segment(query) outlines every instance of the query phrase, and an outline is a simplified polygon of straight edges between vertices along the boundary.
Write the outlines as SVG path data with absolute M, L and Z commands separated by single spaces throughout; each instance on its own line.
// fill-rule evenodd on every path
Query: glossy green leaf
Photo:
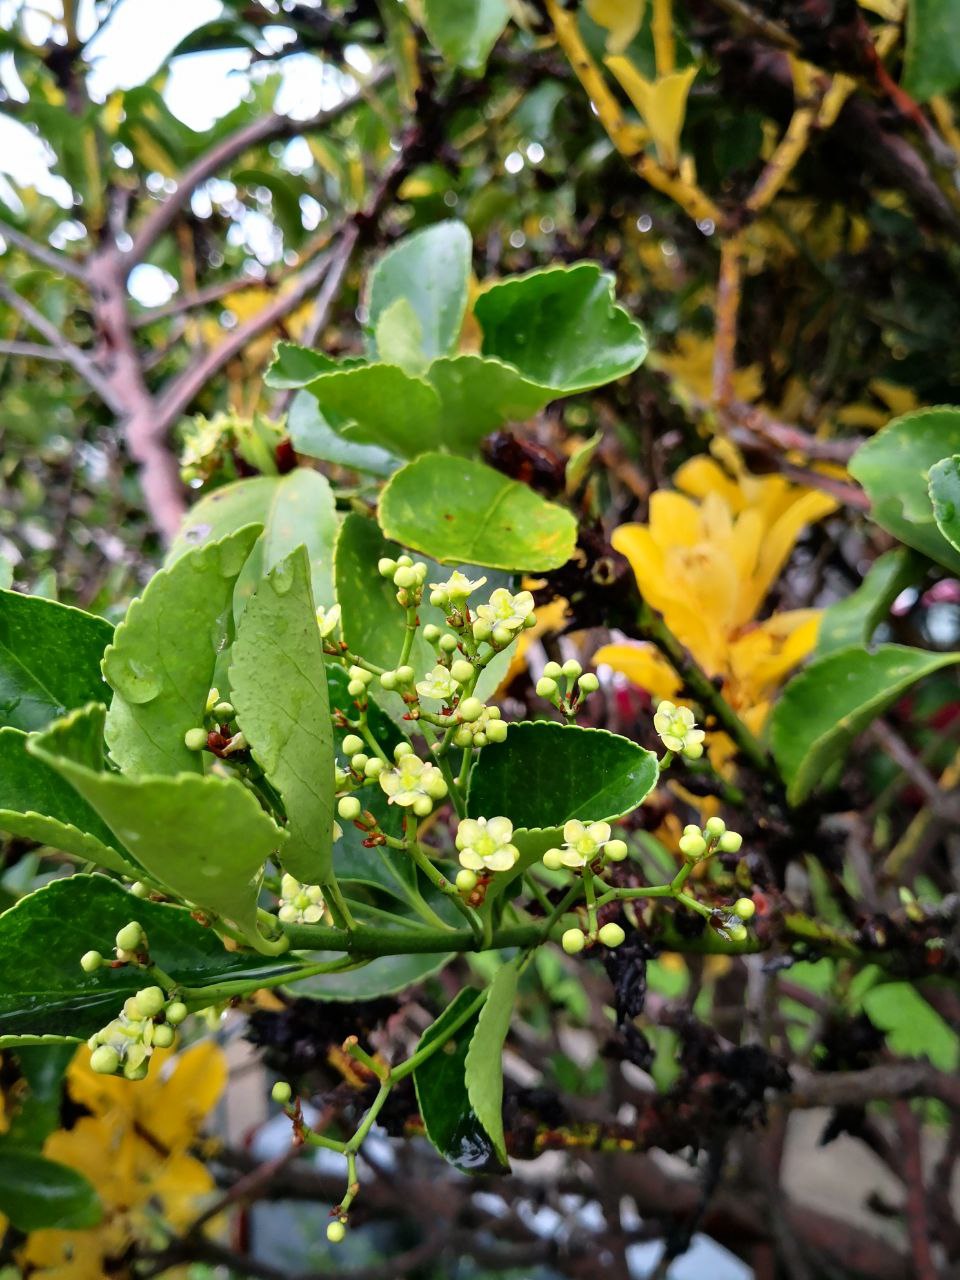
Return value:
M 310 564 L 303 546 L 273 569 L 249 601 L 240 621 L 231 654 L 230 678 L 231 698 L 253 756 L 282 799 L 287 821 L 287 837 L 281 857 L 285 867 L 305 884 L 327 883 L 331 873 L 334 781 L 333 740 L 322 644 L 310 584 Z
M 76 1052 L 76 1045 L 71 1042 L 17 1047 L 15 1051 L 16 1064 L 26 1088 L 25 1092 L 19 1092 L 17 1109 L 9 1117 L 8 1128 L 0 1139 L 0 1148 L 7 1145 L 39 1151 L 49 1134 L 60 1127 L 64 1073 Z
M 399 366 L 404 372 L 417 377 L 424 372 L 430 362 L 424 351 L 421 325 L 418 315 L 407 297 L 398 297 L 381 312 L 376 323 L 375 338 L 376 350 L 385 364 Z
M 337 526 L 335 500 L 327 478 L 312 469 L 299 468 L 283 476 L 265 476 L 239 481 L 214 490 L 188 511 L 182 530 L 171 550 L 169 559 L 174 562 L 192 549 L 220 539 L 246 525 L 259 524 L 264 528 L 238 578 L 234 600 L 234 614 L 238 617 L 261 578 L 299 546 L 306 545 L 311 563 L 313 592 L 318 605 L 327 606 L 333 603 L 332 576 L 332 552 Z
M 439 454 L 424 454 L 394 474 L 381 495 L 379 518 L 385 535 L 444 564 L 468 563 L 506 570 L 536 572 L 561 566 L 574 554 L 578 525 L 570 512 L 540 497 L 526 486 L 482 464 Z
M 814 662 L 788 682 L 772 714 L 770 739 L 774 756 L 787 787 L 789 803 L 798 804 L 812 792 L 832 765 L 845 757 L 854 739 L 918 680 L 960 660 L 960 653 L 932 653 L 897 645 L 884 645 L 872 652 L 859 648 L 845 649 Z
M 527 380 L 517 369 L 497 359 L 465 354 L 450 358 L 435 360 L 425 375 L 440 396 L 443 424 L 439 442 L 448 450 L 468 454 L 474 452 L 483 438 L 507 422 L 525 422 L 557 396 L 557 391 Z
M 286 421 L 291 440 L 297 453 L 378 476 L 387 477 L 402 464 L 401 459 L 374 445 L 365 445 L 343 437 L 327 417 L 322 413 L 315 397 L 309 391 L 299 390 L 292 400 Z
M 8 728 L 0 730 L 0 830 L 26 839 L 35 840 L 86 861 L 92 861 L 108 869 L 137 878 L 140 869 L 125 854 L 111 831 L 66 781 L 44 763 L 26 752 L 27 735 L 19 730 Z
M 367 295 L 368 325 L 371 333 L 377 335 L 381 316 L 400 299 L 409 303 L 419 322 L 419 346 L 428 359 L 448 354 L 456 348 L 466 307 L 472 247 L 470 234 L 465 225 L 455 220 L 439 222 L 406 237 L 379 258 L 370 276 Z M 371 358 L 389 359 L 387 352 L 377 348 L 377 339 L 372 343 Z
M 281 341 L 275 345 L 273 358 L 264 375 L 265 384 L 272 389 L 283 390 L 302 388 L 322 373 L 341 367 L 337 361 L 323 353 L 295 343 Z
M 960 86 L 960 13 L 954 0 L 910 0 L 907 9 L 907 38 L 904 65 L 903 86 L 908 93 L 919 101 L 924 102 L 935 95 L 950 93 Z
M 39 729 L 69 710 L 92 701 L 108 701 L 110 694 L 100 671 L 100 659 L 114 632 L 110 624 L 102 619 L 54 601 L 0 589 L 0 726 L 9 726 L 28 731 Z
M 897 548 L 878 557 L 869 570 L 860 587 L 844 598 L 829 606 L 822 615 L 815 654 L 817 658 L 856 645 L 868 645 L 881 622 L 888 616 L 891 605 L 899 594 L 922 575 L 924 562 L 907 548 Z
M 960 551 L 960 454 L 943 458 L 930 469 L 929 474 L 928 489 L 937 526 L 943 536 L 955 550 Z
M 448 62 L 472 72 L 482 72 L 490 52 L 508 22 L 510 10 L 506 0 L 424 0 L 423 12 L 425 28 L 432 42 Z
M 407 456 L 428 446 L 416 442 L 422 440 L 429 442 L 438 440 L 442 432 L 440 400 L 434 388 L 421 378 L 412 376 L 397 366 L 378 363 L 334 370 L 319 376 L 307 385 L 307 390 L 316 397 L 322 414 L 335 417 L 347 424 L 341 429 L 345 439 L 375 445 L 399 456 Z
M 377 573 L 377 561 L 384 556 L 394 558 L 402 552 L 400 546 L 385 540 L 375 522 L 352 512 L 343 521 L 336 548 L 335 567 L 337 596 L 342 612 L 341 619 L 344 638 L 350 649 L 378 666 L 391 669 L 397 665 L 405 632 L 404 612 L 397 604 L 395 586 Z M 477 681 L 477 696 L 487 698 L 494 692 L 505 674 L 510 660 L 510 650 L 491 660 Z M 418 674 L 428 672 L 436 663 L 435 650 L 422 639 L 419 630 L 414 639 L 410 660 Z M 487 576 L 487 583 L 477 593 L 476 600 L 485 599 L 497 587 L 511 585 L 511 577 L 494 572 L 484 574 L 473 565 L 462 563 L 457 566 L 469 577 Z M 429 590 L 418 612 L 422 627 L 428 624 L 444 626 L 445 614 L 428 603 Z M 427 583 L 445 581 L 452 570 L 428 559 Z M 395 701 L 383 705 L 400 705 Z
M 351 971 L 321 975 L 298 982 L 291 990 L 293 994 L 324 1001 L 347 1002 L 370 1000 L 399 993 L 439 972 L 454 958 L 452 954 L 407 954 L 389 957 L 380 957 Z M 310 953 L 304 959 L 308 964 L 313 960 L 335 959 L 334 954 Z
M 888 424 L 860 447 L 849 463 L 850 474 L 861 484 L 871 500 L 871 516 L 881 526 L 900 540 L 956 573 L 960 573 L 960 552 L 945 539 L 937 525 L 928 488 L 928 474 L 933 466 L 947 455 L 960 452 L 960 408 L 936 407 L 906 414 Z
M 154 575 L 141 597 L 131 604 L 103 658 L 103 673 L 115 692 L 106 721 L 106 742 L 117 765 L 128 774 L 170 774 L 202 770 L 202 758 L 184 746 L 184 733 L 201 724 L 218 656 L 230 633 L 230 610 L 235 584 L 260 530 L 250 525 L 218 541 L 201 545 Z
M 494 1172 L 502 1168 L 494 1144 L 471 1106 L 466 1087 L 466 1060 L 479 1017 L 479 1009 L 461 1023 L 461 1021 L 478 999 L 478 991 L 467 989 L 461 991 L 419 1040 L 418 1051 L 440 1040 L 446 1046 L 434 1053 L 413 1072 L 418 1104 L 427 1135 L 439 1153 L 453 1165 L 465 1172 Z
M 295 967 L 290 960 L 275 961 L 225 950 L 216 933 L 196 922 L 187 910 L 134 897 L 115 881 L 100 875 L 79 875 L 54 881 L 21 899 L 0 916 L 0 1046 L 11 1046 L 20 1039 L 46 1036 L 85 1039 L 117 1015 L 125 999 L 144 985 L 144 973 L 135 967 L 104 967 L 87 975 L 78 962 L 86 950 L 99 950 L 106 958 L 112 955 L 117 931 L 135 918 L 146 932 L 151 956 L 159 968 L 185 986 L 202 987 L 229 978 L 285 973 Z
M 72 719 L 98 720 L 98 708 L 87 708 L 30 740 L 29 750 L 68 780 L 128 849 L 152 879 L 186 901 L 223 917 L 256 946 L 261 941 L 255 922 L 262 867 L 266 859 L 282 847 L 288 837 L 263 810 L 253 793 L 235 779 L 195 774 L 132 777 L 100 771 L 76 759 L 69 740 Z
M 72 1168 L 44 1157 L 33 1151 L 0 1146 L 0 1212 L 20 1231 L 29 1232 L 44 1229 L 81 1229 L 93 1227 L 102 1219 L 102 1209 L 96 1191 L 87 1178 Z
M 518 974 L 516 961 L 504 965 L 497 971 L 478 1019 L 465 1061 L 465 1078 L 468 1097 L 473 1110 L 492 1142 L 501 1164 L 508 1164 L 502 1114 L 503 1092 L 502 1054 L 512 1015 L 517 990 Z
M 613 277 L 591 262 L 568 267 L 552 267 L 500 282 L 480 294 L 473 311 L 483 331 L 482 353 L 511 363 L 532 381 L 568 394 L 600 386 L 635 370 L 644 360 L 648 347 L 641 327 L 615 302 Z

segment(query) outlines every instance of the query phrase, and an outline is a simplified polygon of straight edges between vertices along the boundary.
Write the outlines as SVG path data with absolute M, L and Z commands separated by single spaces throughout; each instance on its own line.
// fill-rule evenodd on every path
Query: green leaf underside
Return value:
M 471 1106 L 466 1085 L 466 1065 L 469 1048 L 479 1020 L 479 1012 L 471 1017 L 457 1030 L 444 1047 L 436 1052 L 414 1071 L 414 1081 L 418 1104 L 428 1138 L 443 1157 L 460 1170 L 473 1173 L 499 1171 L 502 1166 L 493 1141 Z M 478 998 L 476 990 L 466 989 L 461 991 L 420 1039 L 418 1050 L 447 1037 L 447 1031 Z
M 907 37 L 904 63 L 903 88 L 921 103 L 938 94 L 950 93 L 960 85 L 960 13 L 954 0 L 910 0 L 907 10 Z
M 198 773 L 202 768 L 202 756 L 184 746 L 184 733 L 202 723 L 218 655 L 229 637 L 234 585 L 259 531 L 258 526 L 247 526 L 220 541 L 197 548 L 154 575 L 141 597 L 132 603 L 103 658 L 103 673 L 115 692 L 106 721 L 106 741 L 114 760 L 126 774 Z
M 142 776 L 134 778 L 95 770 L 63 753 L 69 718 L 29 741 L 29 750 L 68 780 L 98 814 L 150 877 L 188 902 L 223 917 L 255 945 L 259 942 L 256 915 L 261 870 L 266 859 L 283 845 L 287 836 L 261 808 L 255 796 L 237 780 L 210 775 Z M 73 716 L 96 719 L 98 708 L 88 708 Z
M 15 1056 L 21 1075 L 27 1086 L 26 1095 L 20 1095 L 18 1109 L 9 1117 L 9 1126 L 0 1139 L 0 1147 L 19 1147 L 39 1151 L 48 1135 L 61 1126 L 62 1087 L 64 1074 L 76 1051 L 76 1044 L 71 1042 L 17 1047 Z
M 185 909 L 133 897 L 115 881 L 101 875 L 78 875 L 55 881 L 25 897 L 0 916 L 0 1045 L 11 1045 L 21 1038 L 52 1036 L 84 1039 L 118 1015 L 124 1000 L 147 983 L 143 971 L 135 967 L 102 968 L 89 975 L 80 968 L 79 958 L 91 948 L 110 958 L 118 930 L 135 918 L 147 933 L 151 957 L 159 968 L 184 985 L 199 987 L 232 978 L 282 973 L 294 967 L 289 961 L 266 961 L 254 956 L 227 952 L 213 931 L 198 924 Z
M 960 456 L 955 455 L 942 459 L 931 468 L 929 474 L 929 493 L 937 526 L 944 537 L 954 549 L 960 552 Z
M 298 453 L 385 478 L 402 464 L 401 459 L 374 445 L 366 445 L 344 438 L 334 426 L 327 415 L 322 414 L 317 400 L 310 392 L 300 389 L 291 402 L 287 420 L 289 433 L 295 449 Z
M 31 731 L 39 729 L 69 710 L 92 701 L 107 701 L 110 693 L 100 672 L 100 659 L 114 632 L 111 625 L 98 617 L 47 599 L 0 589 L 0 725 Z
M 19 729 L 0 729 L 0 830 L 27 839 L 36 840 L 86 861 L 93 861 L 113 871 L 137 877 L 140 870 L 117 849 L 114 835 L 94 811 L 67 782 L 40 760 L 27 753 L 27 735 Z
M 324 974 L 298 982 L 291 990 L 298 997 L 304 996 L 323 1001 L 340 1002 L 371 1000 L 384 996 L 397 994 L 439 972 L 455 957 L 451 954 L 412 954 L 378 958 L 354 970 L 342 973 Z M 335 953 L 310 953 L 302 959 L 307 963 L 336 959 Z
M 85 1229 L 95 1226 L 102 1219 L 102 1209 L 96 1191 L 87 1178 L 72 1168 L 46 1158 L 33 1151 L 0 1147 L 0 1210 L 18 1230 L 28 1232 L 44 1229 Z
M 396 601 L 396 587 L 377 572 L 377 561 L 383 557 L 396 558 L 401 552 L 400 546 L 385 539 L 374 521 L 352 512 L 343 521 L 336 546 L 335 565 L 337 597 L 340 604 L 344 639 L 351 651 L 364 655 L 368 661 L 388 669 L 396 666 L 401 650 L 405 628 L 404 611 Z M 429 604 L 429 586 L 418 612 L 421 627 L 415 635 L 410 660 L 417 673 L 430 671 L 436 662 L 436 652 L 422 637 L 422 627 L 432 623 L 445 629 L 445 611 Z M 511 658 L 508 651 L 491 660 L 477 681 L 476 693 L 481 699 L 491 696 L 505 674 Z M 473 580 L 484 575 L 488 582 L 477 591 L 474 601 L 486 599 L 496 587 L 511 587 L 512 579 L 509 575 L 485 571 L 462 561 L 456 566 Z M 444 581 L 451 575 L 452 568 L 427 559 L 427 583 Z M 351 704 L 343 709 L 356 719 L 356 708 Z
M 509 20 L 509 8 L 506 0 L 424 0 L 424 25 L 430 39 L 446 60 L 468 71 L 481 72 L 492 48 Z
M 475 1114 L 492 1141 L 501 1164 L 508 1164 L 502 1115 L 503 1093 L 502 1054 L 512 1015 L 517 990 L 518 974 L 516 962 L 510 962 L 497 971 L 480 1014 L 468 1051 L 465 1064 L 465 1079 L 468 1097 Z
M 931 468 L 947 455 L 960 452 L 960 408 L 934 407 L 909 413 L 889 423 L 858 449 L 849 463 L 850 474 L 861 484 L 871 500 L 871 517 L 890 534 L 954 572 L 960 574 L 960 552 L 946 540 L 937 525 L 928 488 L 928 474 Z
M 576 547 L 577 523 L 570 512 L 542 498 L 527 487 L 482 464 L 439 454 L 424 454 L 394 474 L 381 495 L 378 519 L 386 536 L 447 565 L 467 563 L 510 571 L 541 572 L 567 563 Z
M 409 235 L 380 257 L 370 275 L 367 293 L 368 327 L 375 335 L 379 320 L 391 305 L 401 300 L 408 302 L 419 323 L 419 343 L 424 355 L 429 359 L 448 354 L 455 349 L 466 309 L 472 246 L 469 232 L 463 223 L 448 219 Z M 370 358 L 377 358 L 376 338 L 371 340 Z
M 786 786 L 789 803 L 798 804 L 814 790 L 830 767 L 845 756 L 853 740 L 918 680 L 960 660 L 960 653 L 930 653 L 898 645 L 884 645 L 871 652 L 861 648 L 846 649 L 815 661 L 787 684 L 774 710 L 771 722 L 771 747 Z
M 333 739 L 322 645 L 310 583 L 310 567 L 305 548 L 300 548 L 273 570 L 247 603 L 231 653 L 230 679 L 231 695 L 240 727 L 249 742 L 253 756 L 283 800 L 287 837 L 281 854 L 283 865 L 303 883 L 327 883 L 332 868 L 333 780 Z
M 496 283 L 482 293 L 475 302 L 474 313 L 483 331 L 482 355 L 496 357 L 518 368 L 531 381 L 566 394 L 591 389 L 634 371 L 644 360 L 648 349 L 642 329 L 615 301 L 613 277 L 589 261 L 570 267 L 553 267 Z
M 301 544 L 306 546 L 310 558 L 313 590 L 317 604 L 325 607 L 333 603 L 332 576 L 332 552 L 337 526 L 335 500 L 327 478 L 309 468 L 298 468 L 282 476 L 262 476 L 238 481 L 214 490 L 189 510 L 168 559 L 171 563 L 197 547 L 219 539 L 246 525 L 259 524 L 263 530 L 238 576 L 234 599 L 234 616 L 239 617 L 248 599 L 264 576 Z
M 819 658 L 853 645 L 867 645 L 898 595 L 922 575 L 924 562 L 908 548 L 898 548 L 880 555 L 870 568 L 860 587 L 845 598 L 828 607 L 822 615 L 815 654 Z

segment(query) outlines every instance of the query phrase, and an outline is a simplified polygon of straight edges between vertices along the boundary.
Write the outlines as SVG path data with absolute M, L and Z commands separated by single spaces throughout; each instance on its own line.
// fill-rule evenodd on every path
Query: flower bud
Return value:
M 628 855 L 628 847 L 625 841 L 618 839 L 610 839 L 604 846 L 604 853 L 607 859 L 614 862 L 619 862 L 625 860 Z
M 538 696 L 551 702 L 556 696 L 559 689 L 556 682 L 552 677 L 544 676 L 537 681 L 536 688 L 536 692 Z
M 123 1075 L 125 1079 L 132 1081 L 138 1081 L 144 1079 L 148 1072 L 148 1060 L 146 1057 L 141 1061 L 135 1062 L 128 1059 L 123 1068 Z
M 465 749 L 473 745 L 473 735 L 468 727 L 463 726 L 453 735 L 453 743 L 458 747 Z
M 89 950 L 81 957 L 80 964 L 81 969 L 86 973 L 92 973 L 99 969 L 104 963 L 104 959 L 100 952 L 95 950 Z
M 220 701 L 213 707 L 213 714 L 218 721 L 229 721 L 235 714 L 235 708 L 229 701 Z
M 366 687 L 364 683 L 358 680 L 352 680 L 348 682 L 347 691 L 349 696 L 356 699 L 365 695 Z
M 393 753 L 394 759 L 397 763 L 405 756 L 413 753 L 413 748 L 409 742 L 401 741 L 394 748 Z
M 687 759 L 693 761 L 700 759 L 704 753 L 703 743 L 692 743 L 685 746 L 682 751 L 683 756 Z
M 493 628 L 490 623 L 482 619 L 477 619 L 473 624 L 472 628 L 474 639 L 478 642 L 488 641 L 491 637 L 493 633 Z
M 134 896 L 138 898 L 145 899 L 149 897 L 150 893 L 149 887 L 142 882 L 137 881 L 129 886 L 129 892 Z
M 743 839 L 742 835 L 736 832 L 728 830 L 719 838 L 719 848 L 721 852 L 728 853 L 738 853 L 742 845 Z
M 271 1093 L 272 1099 L 280 1105 L 285 1106 L 291 1101 L 292 1095 L 292 1089 L 290 1084 L 285 1081 L 277 1081 L 273 1086 Z
M 416 585 L 417 581 L 417 574 L 412 566 L 399 566 L 396 570 L 393 576 L 393 582 L 398 588 L 407 589 Z
M 411 806 L 415 815 L 419 817 L 425 817 L 432 813 L 433 809 L 433 802 L 430 797 L 421 795 L 417 797 Z
M 585 936 L 579 928 L 574 927 L 565 931 L 562 935 L 561 940 L 561 944 L 564 951 L 569 955 L 575 955 L 579 953 L 584 949 L 586 942 Z
M 364 744 L 362 738 L 355 734 L 349 734 L 344 738 L 342 746 L 345 754 L 350 757 L 363 750 Z
M 731 941 L 738 943 L 744 942 L 748 936 L 748 932 L 746 926 L 742 923 L 728 925 L 726 931 Z
M 398 566 L 396 561 L 388 557 L 384 557 L 379 559 L 377 567 L 379 575 L 386 578 L 392 578 Z
M 710 838 L 717 839 L 724 834 L 726 827 L 724 820 L 717 815 L 708 819 L 704 827 L 704 834 Z
M 565 661 L 562 667 L 562 674 L 569 679 L 577 680 L 582 674 L 583 670 L 582 665 L 575 659 Z
M 464 868 L 458 872 L 455 881 L 456 888 L 463 894 L 469 894 L 475 889 L 479 879 L 474 871 Z
M 415 673 L 413 667 L 408 665 L 403 665 L 396 670 L 396 676 L 397 680 L 401 685 L 405 684 L 409 684 L 413 682 L 415 678 Z
M 186 731 L 183 741 L 186 748 L 191 751 L 198 752 L 203 750 L 207 746 L 208 736 L 207 730 L 201 727 L 195 727 Z
M 505 741 L 508 735 L 508 724 L 500 720 L 494 720 L 487 724 L 486 731 L 486 736 L 490 743 L 501 743 Z
M 542 675 L 551 679 L 557 680 L 561 678 L 563 671 L 562 665 L 555 661 L 549 661 L 545 664 Z
M 184 1021 L 188 1015 L 188 1010 L 186 1005 L 181 1001 L 174 1001 L 167 1006 L 165 1016 L 168 1023 L 174 1026 L 178 1025 Z
M 502 648 L 510 644 L 513 638 L 513 633 L 508 627 L 499 625 L 494 627 L 490 639 L 495 647 Z
M 134 997 L 137 1010 L 142 1018 L 152 1018 L 161 1012 L 166 1002 L 166 996 L 162 989 L 156 985 L 139 990 Z
M 347 821 L 353 821 L 359 817 L 362 811 L 361 801 L 354 796 L 346 796 L 339 800 L 337 808 L 339 816 Z
M 167 1048 L 173 1045 L 175 1038 L 175 1031 L 171 1026 L 164 1024 L 160 1024 L 153 1029 L 153 1046 L 159 1048 Z
M 369 683 L 373 678 L 373 673 L 368 671 L 364 668 L 356 665 L 351 665 L 348 670 L 348 674 L 351 680 L 359 681 L 364 684 Z
M 441 635 L 438 645 L 441 650 L 446 653 L 452 653 L 456 651 L 458 647 L 458 641 L 456 636 L 448 632 Z
M 344 1240 L 346 1233 L 346 1227 L 341 1221 L 337 1220 L 332 1222 L 328 1225 L 326 1233 L 328 1241 L 332 1244 L 339 1244 Z
M 379 678 L 380 683 L 382 688 L 387 691 L 394 691 L 398 685 L 397 672 L 388 670 L 382 673 Z
M 582 675 L 578 681 L 578 687 L 583 695 L 589 695 L 597 691 L 600 687 L 600 683 L 596 674 L 588 672 Z
M 136 951 L 143 939 L 143 928 L 137 921 L 132 921 L 118 931 L 115 939 L 117 948 L 126 951 Z
M 692 823 L 686 825 L 683 830 L 683 835 L 700 835 L 701 831 L 700 827 Z
M 683 835 L 678 842 L 680 850 L 687 858 L 695 859 L 701 857 L 706 851 L 707 846 L 705 841 L 701 835 L 691 835 Z
M 379 757 L 371 757 L 364 767 L 364 774 L 367 778 L 376 779 L 386 766 L 383 760 Z
M 357 773 L 363 773 L 370 758 L 366 753 L 360 752 L 351 757 L 350 763 L 353 770 Z
M 115 1074 L 120 1065 L 120 1058 L 116 1049 L 109 1045 L 102 1045 L 93 1051 L 90 1060 L 90 1066 L 93 1071 L 99 1074 L 110 1075 Z
M 428 795 L 435 800 L 443 799 L 448 793 L 448 789 L 447 784 L 441 773 L 435 769 L 429 775 L 424 785 Z
M 447 592 L 441 589 L 435 589 L 430 592 L 429 601 L 431 605 L 437 608 L 443 608 L 447 602 Z
M 412 567 L 414 563 L 411 557 L 404 553 L 397 557 L 396 563 L 400 566 Z
M 475 697 L 468 697 L 461 702 L 458 707 L 458 714 L 460 719 L 467 723 L 471 723 L 479 719 L 484 710 L 484 705 L 481 700 Z
M 452 678 L 462 685 L 473 679 L 475 670 L 472 663 L 464 659 L 458 659 L 451 664 L 450 671 Z
M 473 745 L 477 748 L 481 748 L 487 745 L 488 738 L 486 733 L 482 731 L 478 731 L 473 734 Z
M 622 927 L 615 922 L 609 922 L 600 928 L 598 936 L 599 941 L 605 946 L 612 949 L 619 947 L 625 939 L 625 933 Z
M 442 633 L 439 627 L 432 623 L 425 625 L 422 629 L 422 635 L 426 643 L 435 644 L 440 640 Z
M 735 914 L 739 917 L 741 921 L 748 921 L 756 914 L 756 905 L 752 898 L 742 897 L 735 902 L 733 908 Z
M 551 848 L 544 853 L 542 860 L 546 868 L 553 871 L 559 871 L 564 865 L 562 858 L 561 850 L 557 848 Z

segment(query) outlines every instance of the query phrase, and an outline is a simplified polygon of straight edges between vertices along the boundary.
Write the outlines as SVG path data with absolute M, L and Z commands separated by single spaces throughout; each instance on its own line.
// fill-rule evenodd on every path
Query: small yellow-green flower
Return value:
M 455 844 L 459 852 L 459 861 L 464 868 L 473 871 L 509 871 L 519 858 L 519 850 L 512 842 L 513 824 L 507 817 L 499 816 L 494 818 L 464 819 L 459 823 Z
M 424 679 L 416 684 L 416 690 L 420 697 L 440 701 L 446 701 L 455 696 L 459 689 L 458 683 L 453 677 L 448 668 L 438 664 L 433 669 Z
M 704 731 L 696 728 L 695 718 L 692 711 L 686 707 L 679 707 L 669 701 L 665 700 L 660 702 L 654 716 L 654 727 L 665 747 L 670 751 L 683 754 L 694 759 L 698 758 L 703 752 L 702 744 L 705 737 Z
M 281 892 L 278 916 L 281 921 L 288 924 L 317 923 L 322 919 L 325 912 L 325 904 L 322 891 L 319 885 L 305 885 L 289 874 L 284 874 L 281 881 Z
M 472 593 L 488 582 L 485 576 L 475 580 L 471 580 L 459 570 L 455 570 L 445 583 L 431 583 L 431 603 L 437 606 L 450 605 L 457 607 L 462 605 Z
M 318 607 L 316 611 L 317 621 L 322 638 L 329 638 L 339 627 L 341 612 L 340 604 L 336 604 L 329 608 Z
M 572 869 L 581 869 L 597 857 L 611 838 L 611 826 L 605 822 L 597 822 L 586 824 L 578 820 L 569 820 L 563 827 L 564 844 L 560 849 L 548 851 L 561 864 Z
M 423 760 L 411 752 L 401 757 L 394 767 L 384 769 L 379 775 L 378 781 L 390 803 L 417 809 L 426 807 L 425 802 L 432 806 L 432 801 L 442 799 L 447 793 L 446 783 L 439 768 Z
M 533 615 L 535 604 L 532 593 L 526 590 L 512 595 L 506 588 L 501 587 L 494 590 L 488 603 L 477 607 L 476 612 L 479 618 L 493 627 L 504 627 L 511 631 L 518 631 L 525 627 L 527 618 Z

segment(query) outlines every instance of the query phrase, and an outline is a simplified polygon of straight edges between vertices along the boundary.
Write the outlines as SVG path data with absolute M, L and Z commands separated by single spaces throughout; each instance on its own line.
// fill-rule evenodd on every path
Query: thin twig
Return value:
M 50 268 L 59 275 L 68 276 L 82 282 L 86 282 L 86 271 L 82 265 L 66 255 L 52 248 L 36 241 L 5 222 L 0 222 L 0 238 L 15 246 L 36 261 Z

